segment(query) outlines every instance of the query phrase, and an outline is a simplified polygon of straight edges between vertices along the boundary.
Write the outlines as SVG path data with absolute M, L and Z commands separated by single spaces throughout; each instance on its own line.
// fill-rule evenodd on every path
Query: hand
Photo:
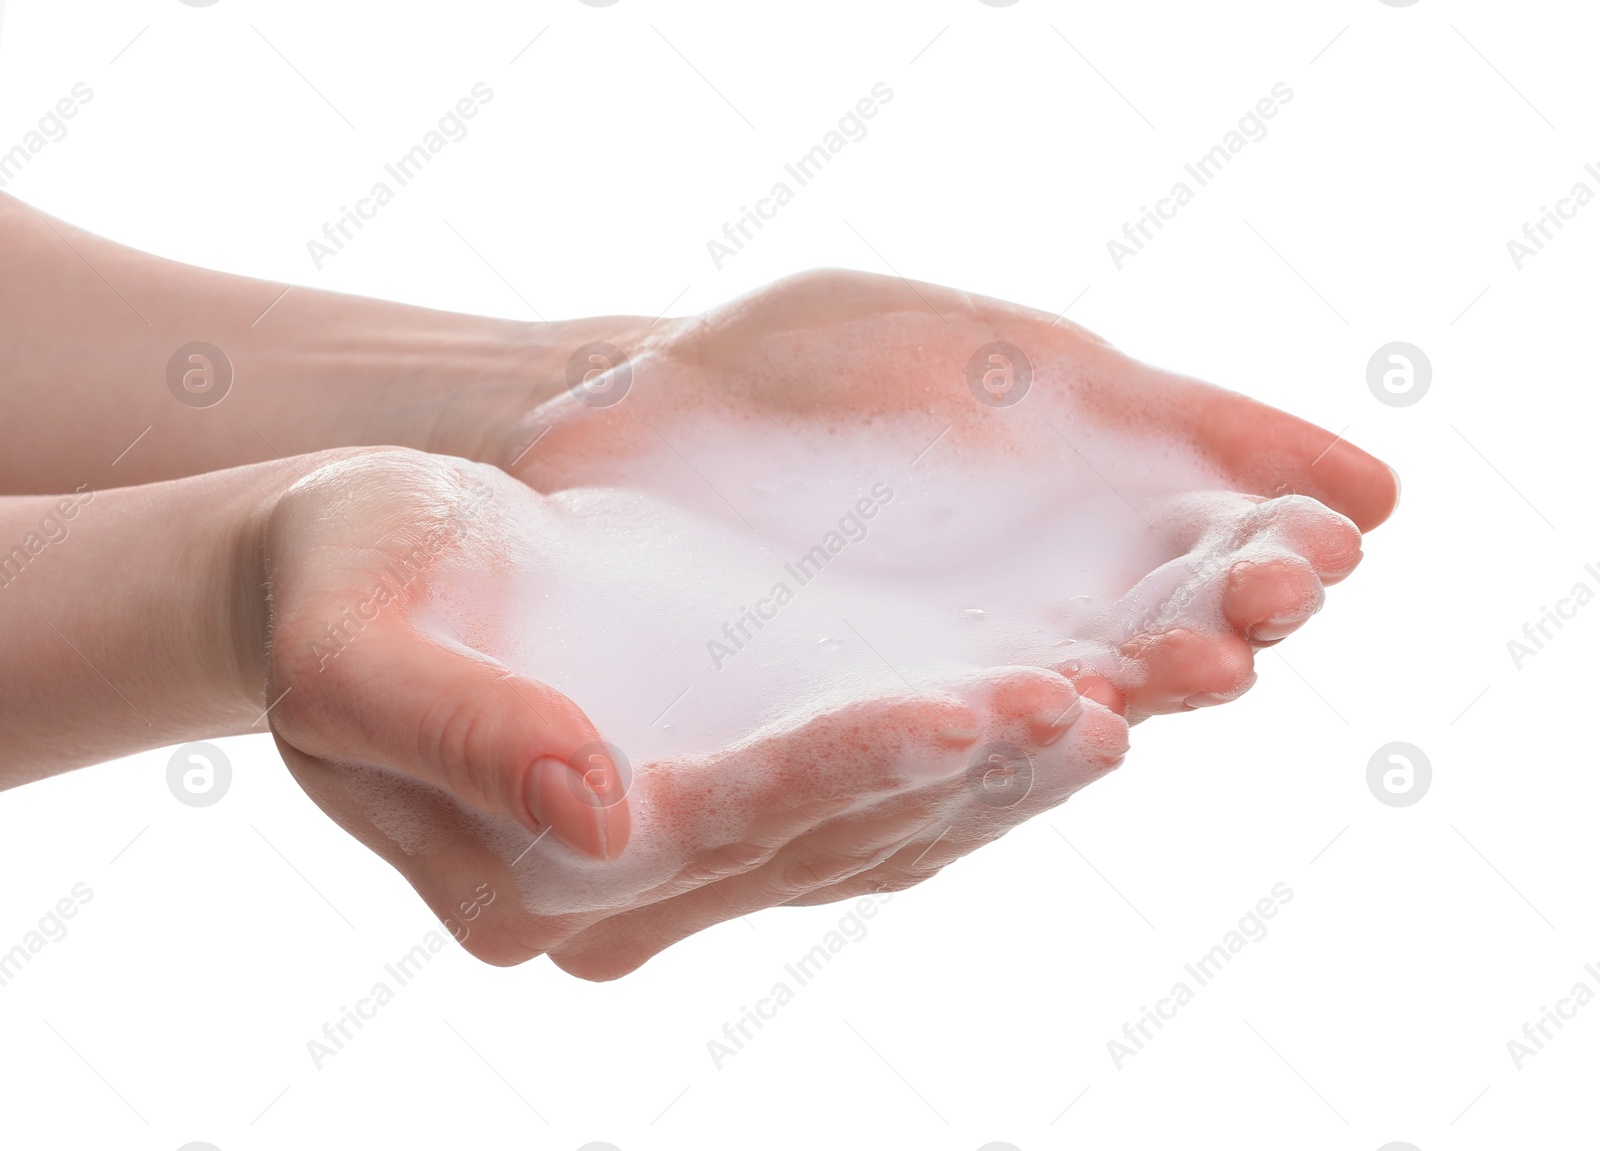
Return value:
M 932 430 L 975 428 L 995 412 L 975 402 L 966 385 L 967 363 L 975 350 L 997 339 L 1013 343 L 1031 358 L 1036 380 L 1047 375 L 1065 383 L 1065 393 L 1026 401 L 1041 408 L 1068 396 L 1109 424 L 1143 428 L 1191 442 L 1231 475 L 1235 491 L 1266 497 L 1295 493 L 1316 499 L 1368 532 L 1386 519 L 1398 499 L 1398 479 L 1389 467 L 1329 431 L 1230 391 L 1135 361 L 1077 324 L 1019 305 L 928 284 L 859 272 L 818 270 L 794 275 L 701 315 L 651 323 L 638 319 L 590 320 L 570 340 L 607 340 L 629 357 L 630 384 L 622 401 L 598 406 L 558 380 L 542 379 L 509 408 L 502 389 L 492 410 L 478 395 L 463 398 L 453 417 L 464 434 L 460 443 L 434 447 L 496 463 L 545 492 L 613 480 L 628 473 L 631 456 L 660 446 L 653 437 L 706 420 L 735 416 L 752 441 L 781 425 L 917 417 Z
M 352 763 L 379 767 L 457 797 L 468 809 L 509 818 L 536 832 L 548 831 L 575 850 L 598 859 L 616 858 L 628 844 L 627 803 L 609 801 L 615 780 L 591 764 L 585 750 L 600 745 L 600 735 L 577 705 L 541 683 L 516 675 L 463 640 L 435 605 L 453 590 L 486 596 L 511 556 L 537 547 L 537 523 L 523 511 L 537 499 L 503 473 L 480 465 L 396 449 L 345 453 L 299 479 L 276 503 L 264 524 L 262 544 L 270 614 L 267 633 L 269 722 L 282 752 L 301 776 Z
M 599 734 L 571 701 L 485 655 L 505 645 L 492 618 L 517 569 L 537 568 L 562 530 L 559 511 L 503 472 L 458 460 L 392 450 L 341 455 L 310 473 L 276 502 L 264 526 L 264 550 L 271 607 L 270 724 L 295 779 L 336 821 L 394 865 L 470 951 L 505 965 L 547 952 L 564 968 L 588 978 L 615 978 L 667 945 L 714 922 L 768 906 L 905 887 L 1114 767 L 1126 749 L 1126 724 L 1051 671 L 1002 667 L 906 697 L 864 700 L 778 726 L 720 752 L 618 770 Z M 1026 750 L 1025 786 L 1009 775 L 1021 762 L 973 760 L 981 736 Z

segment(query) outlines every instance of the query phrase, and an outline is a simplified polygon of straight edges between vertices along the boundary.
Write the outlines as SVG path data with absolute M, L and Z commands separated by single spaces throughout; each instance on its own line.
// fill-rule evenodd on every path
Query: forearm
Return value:
M 69 497 L 11 497 L 0 500 L 0 748 L 0 788 L 152 747 L 252 730 L 264 708 L 266 604 L 260 565 L 260 526 L 278 496 L 317 461 L 317 457 L 236 469 L 178 481 L 96 492 L 86 488 Z
M 145 483 L 336 447 L 394 444 L 500 463 L 520 449 L 513 434 L 528 412 L 563 387 L 567 357 L 590 338 L 625 342 L 640 321 L 612 318 L 540 324 L 461 315 L 234 276 L 167 261 L 100 239 L 0 194 L 0 409 L 7 413 L 8 450 L 0 456 L 0 494 L 63 493 L 86 483 L 99 487 Z M 176 352 L 197 341 L 213 345 L 225 355 L 208 392 L 199 374 L 181 400 L 167 377 Z M 191 362 L 179 356 L 176 374 L 180 381 Z M 218 401 L 221 379 L 231 373 L 231 383 Z

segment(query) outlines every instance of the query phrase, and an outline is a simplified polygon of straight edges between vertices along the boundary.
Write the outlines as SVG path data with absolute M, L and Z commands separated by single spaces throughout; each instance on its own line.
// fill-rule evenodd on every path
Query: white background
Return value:
M 496 970 L 450 948 L 319 1072 L 305 1044 L 436 923 L 402 880 L 324 817 L 292 783 L 265 737 L 226 742 L 236 779 L 216 807 L 188 809 L 168 794 L 162 751 L 100 766 L 0 796 L 0 950 L 80 881 L 94 899 L 0 994 L 0 1141 L 15 1147 L 577 1147 L 602 1139 L 620 1148 L 1015 1147 L 1479 1148 L 1576 1146 L 1592 1122 L 1600 1006 L 1588 1006 L 1518 1071 L 1505 1044 L 1600 960 L 1592 719 L 1600 606 L 1589 607 L 1518 671 L 1505 644 L 1600 560 L 1593 510 L 1595 260 L 1600 207 L 1590 206 L 1519 272 L 1505 244 L 1600 160 L 1594 13 L 1584 5 L 1347 2 L 1119 5 L 928 3 L 503 3 L 10 0 L 0 27 L 0 149 L 81 80 L 95 97 L 7 190 L 56 215 L 132 245 L 216 269 L 519 318 L 698 310 L 797 269 L 829 263 L 941 282 L 1067 314 L 1138 357 L 1227 385 L 1314 420 L 1392 462 L 1405 481 L 1399 514 L 1367 542 L 1367 562 L 1300 637 L 1260 658 L 1261 683 L 1237 705 L 1141 726 L 1123 770 L 920 888 L 894 897 L 851 946 L 720 1071 L 705 1044 L 838 921 L 842 907 L 771 911 L 700 934 L 614 985 L 579 983 L 542 961 Z M 446 152 L 321 272 L 304 245 L 479 80 L 496 96 Z M 893 102 L 746 250 L 717 271 L 704 245 L 881 80 Z M 1120 272 L 1105 245 L 1280 80 L 1295 94 L 1254 144 Z M 1141 1052 L 1118 1071 L 1105 1045 L 1279 881 L 1293 902 Z M 1384 406 L 1366 388 L 1367 358 L 1392 339 L 1416 343 L 1433 363 L 1433 389 L 1413 407 Z M 1407 809 L 1380 805 L 1364 780 L 1372 751 L 1395 739 L 1422 747 L 1434 767 L 1432 790 Z

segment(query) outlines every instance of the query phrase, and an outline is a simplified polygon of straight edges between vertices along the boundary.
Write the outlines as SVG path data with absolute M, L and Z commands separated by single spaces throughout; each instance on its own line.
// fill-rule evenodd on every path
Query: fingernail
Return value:
M 981 729 L 958 726 L 946 726 L 938 731 L 937 735 L 940 740 L 958 747 L 965 746 L 975 743 L 981 734 Z
M 527 805 L 534 818 L 559 840 L 580 853 L 605 861 L 612 859 L 611 826 L 614 810 L 622 800 L 622 789 L 612 766 L 593 756 L 581 768 L 553 757 L 543 757 L 533 764 L 528 776 Z
M 1307 612 L 1273 618 L 1254 625 L 1248 632 L 1248 638 L 1255 641 L 1265 643 L 1283 639 L 1299 628 L 1314 612 Z
M 947 708 L 938 718 L 942 721 L 933 734 L 938 741 L 957 748 L 969 746 L 977 742 L 983 732 L 983 722 L 976 710 L 970 705 L 964 703 Z
M 525 801 L 527 808 L 541 831 L 550 833 L 563 842 L 589 854 L 588 848 L 572 843 L 569 829 L 562 826 L 570 819 L 571 806 L 567 799 L 569 790 L 567 781 L 572 769 L 557 758 L 544 757 L 535 761 L 528 772 L 525 785 Z
M 1227 703 L 1238 699 L 1253 686 L 1258 677 L 1253 672 L 1242 685 L 1230 692 L 1217 692 L 1197 693 L 1186 698 L 1184 702 L 1187 708 L 1195 709 Z
M 1317 573 L 1323 588 L 1331 587 L 1341 582 L 1350 576 L 1364 560 L 1364 554 L 1358 547 L 1350 563 L 1340 569 L 1319 569 Z
M 1030 731 L 1036 743 L 1040 746 L 1049 746 L 1061 739 L 1083 712 L 1081 699 L 1075 698 L 1065 709 L 1041 711 L 1034 713 L 1029 720 Z
M 1126 711 L 1126 699 L 1124 693 L 1102 676 L 1088 675 L 1074 683 L 1081 699 L 1089 699 L 1120 715 Z

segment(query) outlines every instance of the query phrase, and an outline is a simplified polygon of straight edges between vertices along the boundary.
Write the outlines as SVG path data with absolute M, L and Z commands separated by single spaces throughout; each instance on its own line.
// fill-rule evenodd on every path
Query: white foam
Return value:
M 954 427 L 936 438 L 914 421 L 837 429 L 763 427 L 758 438 L 736 423 L 674 428 L 659 450 L 628 460 L 623 483 L 555 492 L 541 512 L 543 560 L 528 567 L 503 604 L 500 659 L 577 700 L 605 736 L 635 761 L 725 747 L 774 721 L 815 709 L 817 700 L 895 694 L 965 670 L 1019 664 L 1054 667 L 1071 658 L 1092 659 L 1109 625 L 1103 613 L 1138 582 L 1182 550 L 1167 501 L 1175 494 L 1224 487 L 1221 477 L 1172 443 L 1138 441 L 1078 422 L 1068 443 L 1054 424 L 1009 411 L 977 435 Z
M 706 853 L 746 842 L 770 811 L 841 794 L 856 811 L 882 802 L 925 811 L 942 826 L 1002 830 L 1026 814 L 988 810 L 961 783 L 973 746 L 944 753 L 887 726 L 816 738 L 776 794 L 764 777 L 797 743 L 756 741 L 859 700 L 926 694 L 964 701 L 1002 727 L 977 684 L 1000 668 L 1083 669 L 1115 681 L 1131 673 L 1116 649 L 1132 636 L 1177 625 L 1220 630 L 1222 574 L 1235 559 L 1272 552 L 1275 537 L 1240 518 L 1252 512 L 1216 468 L 1173 439 L 1114 432 L 1059 402 L 990 413 L 946 429 L 921 412 L 873 422 L 748 422 L 737 415 L 661 421 L 596 470 L 608 478 L 543 494 L 512 488 L 499 510 L 526 540 L 493 545 L 494 569 L 436 582 L 432 611 L 462 640 L 570 696 L 632 765 L 632 839 L 621 860 L 593 862 L 508 820 L 457 810 L 515 873 L 524 906 L 539 915 L 633 907 L 704 883 Z M 1067 738 L 1031 755 L 1058 800 L 1120 754 L 1118 722 L 1078 723 Z M 885 801 L 863 776 L 886 771 L 903 796 Z M 389 834 L 418 845 L 417 829 L 381 810 Z M 985 730 L 982 739 L 1032 740 L 1012 719 L 1009 731 Z

